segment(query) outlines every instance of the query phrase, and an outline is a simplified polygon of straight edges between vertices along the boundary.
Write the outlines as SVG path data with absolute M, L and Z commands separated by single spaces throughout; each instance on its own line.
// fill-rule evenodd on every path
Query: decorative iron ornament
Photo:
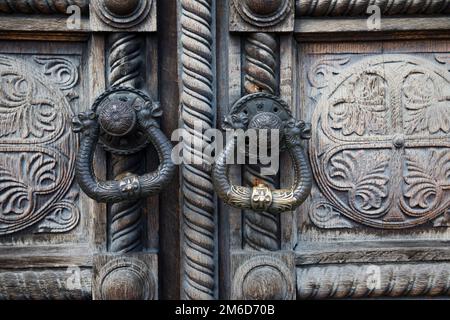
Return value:
M 156 104 L 143 92 L 135 89 L 123 87 L 119 87 L 108 90 L 97 98 L 94 103 L 91 111 L 81 113 L 73 119 L 73 131 L 82 133 L 81 144 L 76 166 L 76 172 L 79 185 L 88 196 L 100 202 L 116 202 L 146 197 L 159 193 L 170 181 L 175 171 L 175 167 L 171 159 L 171 143 L 159 128 L 156 118 L 161 115 L 158 104 Z M 99 181 L 94 174 L 92 164 L 95 148 L 98 142 L 102 123 L 117 122 L 118 125 L 107 126 L 115 135 L 128 131 L 125 125 L 132 126 L 136 123 L 132 121 L 117 121 L 121 119 L 128 119 L 133 118 L 129 113 L 136 113 L 137 124 L 146 134 L 157 150 L 160 161 L 158 169 L 154 172 L 132 178 L 128 175 L 113 181 Z M 126 104 L 128 107 L 118 108 L 119 103 Z M 117 114 L 118 109 L 126 112 L 123 114 Z M 104 111 L 105 107 L 109 112 Z
M 245 96 L 238 101 L 231 110 L 226 123 L 235 129 L 257 129 L 261 127 L 251 127 L 254 118 L 261 114 L 271 114 L 273 118 L 280 118 L 276 120 L 267 120 L 261 128 L 267 128 L 267 124 L 282 122 L 281 134 L 282 140 L 292 159 L 295 173 L 294 185 L 287 189 L 271 190 L 265 186 L 258 185 L 251 187 L 236 186 L 231 183 L 228 174 L 227 160 L 236 148 L 236 137 L 228 142 L 225 148 L 219 155 L 213 168 L 212 175 L 215 189 L 220 198 L 226 203 L 237 208 L 254 210 L 259 212 L 264 211 L 271 213 L 278 213 L 295 210 L 309 195 L 312 185 L 312 174 L 308 161 L 301 145 L 301 139 L 310 139 L 310 124 L 295 120 L 292 116 L 288 105 L 278 97 L 263 93 L 258 93 Z

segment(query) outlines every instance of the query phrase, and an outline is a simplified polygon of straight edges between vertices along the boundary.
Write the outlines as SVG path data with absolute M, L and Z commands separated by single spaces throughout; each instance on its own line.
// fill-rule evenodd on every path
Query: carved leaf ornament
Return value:
M 71 60 L 59 57 L 37 56 L 32 59 L 0 56 L 0 151 L 2 155 L 0 159 L 0 235 L 15 233 L 38 223 L 49 215 L 51 219 L 38 230 L 49 232 L 62 232 L 74 227 L 79 221 L 79 212 L 77 208 L 64 202 L 64 197 L 71 187 L 74 176 L 74 158 L 72 154 L 78 143 L 76 138 L 69 129 L 68 121 L 73 113 L 67 97 L 72 89 L 78 82 L 78 70 Z
M 430 221 L 445 212 L 450 204 L 450 73 L 438 64 L 408 55 L 387 54 L 362 59 L 348 66 L 340 73 L 330 78 L 329 83 L 316 106 L 312 120 L 315 129 L 310 146 L 310 156 L 317 183 L 329 203 L 346 217 L 362 224 L 378 228 L 398 229 L 416 226 Z

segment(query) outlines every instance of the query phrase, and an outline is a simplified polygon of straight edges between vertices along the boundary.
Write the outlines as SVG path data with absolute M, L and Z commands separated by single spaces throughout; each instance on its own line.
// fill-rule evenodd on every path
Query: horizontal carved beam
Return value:
M 450 296 L 450 263 L 415 263 L 411 264 L 356 265 L 354 264 L 319 266 L 297 268 L 297 299 L 356 298 L 389 297 L 414 297 L 437 296 Z
M 12 299 L 27 300 L 42 300 L 46 299 L 53 300 L 65 300 L 69 299 L 82 300 L 86 300 L 91 298 L 91 282 L 92 274 L 90 269 L 66 268 L 68 269 L 58 269 L 42 271 L 29 269 L 25 270 L 14 270 L 0 271 L 0 300 Z
M 313 17 L 328 16 L 334 17 L 343 16 L 362 16 L 366 15 L 367 8 L 371 5 L 376 5 L 380 7 L 381 15 L 409 15 L 420 14 L 424 15 L 443 14 L 450 14 L 450 0 L 368 0 L 296 0 L 296 15 Z
M 73 5 L 78 6 L 81 10 L 81 14 L 88 14 L 89 10 L 89 0 L 0 0 L 0 13 L 11 14 L 11 13 L 30 14 L 71 14 L 74 12 L 67 12 L 67 8 Z

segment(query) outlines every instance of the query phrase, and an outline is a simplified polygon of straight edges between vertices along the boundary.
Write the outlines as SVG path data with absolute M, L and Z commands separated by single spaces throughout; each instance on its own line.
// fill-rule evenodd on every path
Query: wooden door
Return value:
M 0 299 L 291 299 L 448 297 L 450 290 L 449 212 L 450 203 L 450 0 L 397 1 L 227 0 L 116 1 L 100 0 L 22 0 L 0 2 Z M 305 152 L 311 175 L 311 193 L 298 208 L 282 213 L 237 208 L 217 190 L 213 169 L 217 164 L 201 156 L 187 141 L 199 141 L 203 149 L 212 142 L 207 129 L 222 129 L 236 102 L 257 92 L 274 104 L 286 106 L 288 116 L 311 126 L 311 134 L 298 145 Z M 83 131 L 85 121 L 95 119 L 79 113 L 100 110 L 102 100 L 118 87 L 130 94 L 137 94 L 154 108 L 149 118 L 170 139 L 176 129 L 183 129 L 183 142 L 174 139 L 172 146 L 199 161 L 179 163 L 163 191 L 144 198 L 132 197 L 108 203 L 80 186 L 77 164 L 90 131 Z M 130 130 L 119 137 L 104 133 L 123 129 L 122 123 L 141 123 L 138 116 L 118 116 L 102 128 L 92 167 L 98 180 L 122 181 L 124 189 L 140 186 L 135 177 L 158 168 L 160 152 L 145 136 Z M 262 193 L 296 184 L 296 166 L 287 152 L 280 153 L 280 172 L 269 177 L 256 165 L 231 166 L 229 172 L 234 183 L 251 188 L 263 184 Z

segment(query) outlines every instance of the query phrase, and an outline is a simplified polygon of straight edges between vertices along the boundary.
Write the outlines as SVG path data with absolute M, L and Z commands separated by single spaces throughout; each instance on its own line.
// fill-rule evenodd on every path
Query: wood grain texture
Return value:
M 295 299 L 296 294 L 295 285 L 295 267 L 292 252 L 280 251 L 267 253 L 233 252 L 231 255 L 231 275 L 232 279 L 230 300 L 290 300 Z
M 161 127 L 167 136 L 171 135 L 173 131 L 179 128 L 179 114 L 180 94 L 172 94 L 179 91 L 178 75 L 179 63 L 177 47 L 178 45 L 177 41 L 167 41 L 167 39 L 176 39 L 178 30 L 177 21 L 177 1 L 159 1 L 158 6 L 158 38 L 157 43 L 160 59 L 159 69 L 164 71 L 159 73 L 160 79 L 158 88 L 161 107 L 164 111 L 164 121 L 161 122 Z M 159 250 L 159 269 L 166 274 L 171 276 L 164 276 L 159 278 L 160 294 L 160 299 L 180 299 L 182 263 L 180 256 L 181 255 L 180 230 L 181 221 L 180 184 L 179 170 L 178 169 L 171 184 L 160 194 L 160 205 L 159 209 L 160 227 Z M 149 208 L 155 208 L 154 204 Z
M 0 270 L 0 300 L 67 300 L 71 299 L 76 300 L 86 300 L 91 298 L 91 269 L 67 268 L 65 269 L 59 269 L 41 270 L 37 269 L 9 270 Z
M 157 7 L 157 1 L 153 0 L 125 1 L 90 0 L 89 12 L 90 24 L 90 30 L 98 32 L 153 32 L 157 30 L 157 21 L 156 17 Z
M 2 38 L 7 38 L 19 40 L 38 40 L 51 39 L 57 41 L 63 40 L 70 41 L 86 41 L 88 35 L 86 34 L 89 30 L 89 18 L 85 17 L 81 17 L 79 29 L 70 29 L 67 23 L 67 19 L 48 15 L 40 15 L 42 16 L 33 15 L 21 16 L 20 19 L 11 15 L 3 15 L 1 19 L 0 29 Z
M 67 121 L 79 107 L 79 96 L 83 89 L 83 84 L 80 75 L 82 52 L 78 46 L 57 45 L 39 53 L 43 46 L 36 43 L 36 52 L 26 46 L 10 43 L 3 43 L 2 49 L 7 53 L 0 54 L 0 73 L 11 85 L 2 84 L 2 90 L 0 120 L 0 148 L 2 155 L 0 159 L 0 200 L 1 212 L 0 235 L 10 235 L 0 239 L 0 244 L 14 244 L 19 241 L 13 237 L 23 231 L 32 239 L 34 235 L 55 234 L 69 234 L 75 229 L 84 230 L 85 220 L 81 218 L 79 192 L 74 182 L 73 152 L 77 145 L 77 140 L 68 130 Z M 83 238 L 84 232 L 79 230 L 79 236 L 71 238 L 78 239 Z M 67 50 L 74 50 L 72 55 L 67 54 Z M 23 87 L 17 86 L 19 82 L 27 85 Z M 55 54 L 55 50 L 59 50 L 60 54 Z M 39 208 L 34 204 L 39 202 Z
M 109 36 L 108 75 L 109 86 L 122 86 L 140 89 L 144 82 L 144 75 L 142 74 L 143 62 L 143 39 L 136 34 L 130 33 L 116 33 Z M 109 247 L 112 252 L 124 253 L 140 251 L 143 247 L 143 239 L 142 200 L 138 200 L 128 201 L 112 204 L 110 208 L 110 214 Z M 127 173 L 137 174 L 138 175 L 143 173 L 145 160 L 142 152 L 138 152 L 130 155 L 111 155 L 111 173 L 113 178 L 117 178 Z
M 89 8 L 89 0 L 0 0 L 0 13 L 5 13 L 10 14 L 10 13 L 33 14 L 67 14 L 67 8 L 74 5 L 80 7 L 82 14 L 88 14 Z
M 158 300 L 158 283 L 157 285 L 158 270 L 157 266 L 158 262 L 158 255 L 151 253 L 133 253 L 120 255 L 112 254 L 99 254 L 94 257 L 93 276 L 93 300 Z
M 294 9 L 295 4 L 293 0 L 264 1 L 258 0 L 230 0 L 229 3 L 230 13 L 229 26 L 229 30 L 233 32 L 292 32 L 294 25 L 295 10 Z
M 354 265 L 350 264 L 342 265 L 316 266 L 297 268 L 297 299 L 354 298 L 393 297 L 427 297 L 446 296 L 450 295 L 450 263 L 440 263 L 426 264 L 414 263 L 411 264 Z
M 182 164 L 183 222 L 182 228 L 183 236 L 182 250 L 183 254 L 182 299 L 215 299 L 217 290 L 216 283 L 216 219 L 213 187 L 211 177 L 211 160 L 202 158 L 192 147 L 200 143 L 203 151 L 208 141 L 193 141 L 200 138 L 207 129 L 214 127 L 215 105 L 214 75 L 213 50 L 214 46 L 213 33 L 213 0 L 181 0 L 181 30 L 180 35 L 181 49 L 181 78 L 182 82 L 181 105 L 181 116 L 184 130 L 190 139 L 183 139 L 183 156 L 187 159 L 192 159 L 189 164 Z
M 301 16 L 312 16 L 316 17 L 327 16 L 363 16 L 368 14 L 366 13 L 368 6 L 373 5 L 379 6 L 382 15 L 421 15 L 446 14 L 450 13 L 450 0 L 435 0 L 431 1 L 427 0 L 296 0 L 296 15 Z
M 351 38 L 356 41 L 371 40 L 371 41 L 383 38 L 395 40 L 400 40 L 406 38 L 414 39 L 421 38 L 447 38 L 447 31 L 450 27 L 450 19 L 447 17 L 429 17 L 425 18 L 421 17 L 403 17 L 399 18 L 395 17 L 385 17 L 381 20 L 380 31 L 368 30 L 367 19 L 353 18 L 311 18 L 297 19 L 295 29 L 296 37 L 300 40 L 309 40 L 334 41 L 346 38 Z
M 400 229 L 417 227 L 445 213 L 449 205 L 448 194 L 450 183 L 448 179 L 449 147 L 448 140 L 450 116 L 447 110 L 450 101 L 445 92 L 450 92 L 450 77 L 446 68 L 436 63 L 436 56 L 431 55 L 426 59 L 404 54 L 383 54 L 361 59 L 353 65 L 353 55 L 336 56 L 319 59 L 311 67 L 308 79 L 312 88 L 311 93 L 316 92 L 318 104 L 312 117 L 313 126 L 320 128 L 310 144 L 310 157 L 316 180 L 326 199 L 337 199 L 337 194 L 351 189 L 348 199 L 328 202 L 315 197 L 309 215 L 315 225 L 326 229 L 325 222 L 334 219 L 334 228 L 353 228 L 352 224 L 345 220 L 339 220 L 339 216 L 344 216 L 362 225 L 385 229 Z M 359 99 L 359 89 L 366 88 L 365 81 L 371 82 L 372 93 Z M 418 98 L 425 87 L 430 89 L 428 98 Z M 361 117 L 362 110 L 367 110 L 367 115 Z M 372 70 L 370 76 L 363 70 Z M 432 83 L 423 79 L 434 79 Z M 355 103 L 359 105 L 358 109 L 354 109 Z M 404 67 L 396 67 L 400 62 Z

